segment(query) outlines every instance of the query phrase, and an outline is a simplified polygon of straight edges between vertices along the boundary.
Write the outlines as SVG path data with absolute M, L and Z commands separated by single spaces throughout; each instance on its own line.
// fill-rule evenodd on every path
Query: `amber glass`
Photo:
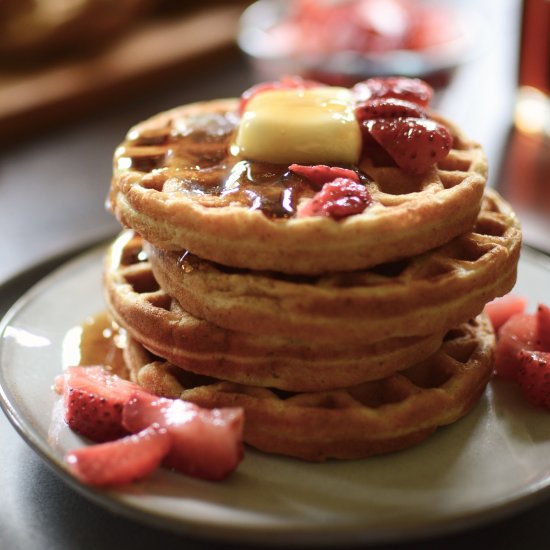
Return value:
M 522 10 L 522 21 L 519 70 L 519 85 L 532 87 L 541 91 L 550 97 L 550 0 L 524 0 Z
M 515 118 L 516 127 L 521 131 L 529 133 L 544 133 L 550 136 L 550 0 L 524 0 L 522 6 L 522 18 L 518 75 L 518 94 Z
M 538 242 L 546 241 L 550 253 L 550 0 L 523 0 L 522 9 L 521 32 L 519 47 L 518 84 L 514 123 L 503 158 L 498 185 L 500 191 L 511 203 L 520 215 L 520 219 L 527 224 L 532 225 L 531 220 L 537 220 Z

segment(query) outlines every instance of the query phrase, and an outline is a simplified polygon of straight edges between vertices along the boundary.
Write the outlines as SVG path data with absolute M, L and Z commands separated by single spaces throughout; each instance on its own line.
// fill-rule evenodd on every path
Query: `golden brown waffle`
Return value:
M 122 224 L 135 230 L 158 248 L 173 250 L 188 250 L 200 257 L 230 266 L 287 273 L 318 274 L 330 271 L 362 269 L 417 254 L 443 244 L 472 227 L 478 214 L 486 178 L 486 159 L 480 146 L 466 138 L 456 127 L 444 121 L 454 137 L 453 147 L 448 156 L 422 176 L 409 176 L 394 166 L 377 166 L 368 158 L 359 166 L 374 203 L 362 213 L 339 221 L 324 217 L 295 218 L 296 209 L 300 202 L 313 196 L 315 191 L 307 181 L 289 172 L 286 166 L 244 161 L 228 153 L 238 123 L 237 100 L 218 100 L 189 105 L 161 114 L 134 127 L 115 154 L 110 203 L 112 210 Z
M 441 348 L 432 356 L 416 365 L 382 380 L 365 383 L 345 389 L 314 393 L 293 393 L 220 381 L 197 378 L 146 352 L 137 342 L 129 340 L 125 356 L 133 379 L 154 393 L 185 399 L 206 407 L 240 406 L 245 409 L 245 441 L 260 450 L 317 461 L 329 458 L 352 459 L 406 448 L 423 440 L 440 426 L 454 422 L 466 414 L 478 401 L 491 375 L 495 342 L 491 324 L 483 315 L 448 332 Z
M 440 346 L 444 333 L 439 331 L 424 337 L 391 338 L 370 344 L 338 345 L 331 340 L 315 343 L 273 335 L 254 336 L 243 332 L 227 330 L 192 316 L 183 309 L 180 304 L 158 286 L 142 248 L 142 240 L 127 230 L 112 245 L 105 261 L 104 285 L 107 304 L 115 320 L 135 338 L 155 353 L 168 359 L 173 363 L 194 372 L 256 386 L 268 386 L 297 391 L 314 391 L 351 385 L 364 381 L 383 377 L 413 364 L 429 356 Z
M 438 248 L 396 264 L 381 266 L 365 271 L 331 273 L 318 277 L 292 276 L 273 273 L 231 269 L 185 254 L 164 251 L 146 244 L 145 248 L 156 278 L 163 289 L 178 300 L 192 314 L 226 328 L 258 334 L 277 334 L 320 342 L 330 341 L 344 343 L 372 342 L 391 337 L 431 334 L 436 326 L 445 330 L 479 314 L 488 301 L 511 290 L 516 280 L 516 270 L 521 244 L 521 234 L 517 220 L 509 205 L 489 189 L 473 230 Z

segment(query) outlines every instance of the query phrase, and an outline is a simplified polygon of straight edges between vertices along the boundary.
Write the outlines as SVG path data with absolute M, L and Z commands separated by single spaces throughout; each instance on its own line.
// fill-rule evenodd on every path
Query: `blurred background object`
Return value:
M 546 0 L 524 0 L 522 8 L 522 17 L 518 74 L 518 92 L 515 121 L 518 130 L 525 133 L 550 135 L 550 2 Z
M 334 84 L 349 85 L 372 75 L 400 75 L 421 77 L 436 86 L 446 83 L 455 68 L 468 60 L 479 49 L 481 39 L 478 12 L 464 9 L 460 2 L 408 0 L 259 0 L 246 10 L 241 21 L 238 41 L 241 48 L 248 55 L 263 78 L 272 78 L 277 74 L 293 73 Z
M 107 0 L 7 0 L 0 22 L 0 58 L 6 66 L 24 68 L 31 64 L 43 62 L 58 56 L 73 55 L 106 47 L 137 20 L 153 10 L 160 0 L 119 0 L 115 2 Z
M 145 93 L 164 81 L 207 60 L 236 50 L 235 41 L 239 17 L 248 2 L 236 0 L 204 0 L 200 2 L 185 0 L 0 0 L 0 144 L 11 143 L 47 128 L 57 126 L 91 112 L 98 112 L 102 106 L 124 100 L 130 95 Z
M 511 127 L 498 180 L 499 189 L 515 207 L 522 222 L 525 241 L 545 252 L 550 253 L 550 0 L 524 0 L 522 4 L 521 21 L 521 29 L 514 122 Z

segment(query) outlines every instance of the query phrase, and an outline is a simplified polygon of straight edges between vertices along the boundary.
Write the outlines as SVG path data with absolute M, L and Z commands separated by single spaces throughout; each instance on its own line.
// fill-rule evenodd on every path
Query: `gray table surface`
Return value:
M 0 314 L 4 312 L 28 287 L 77 250 L 104 237 L 114 235 L 120 227 L 104 207 L 110 179 L 112 152 L 130 125 L 161 110 L 194 100 L 237 95 L 254 81 L 254 74 L 243 59 L 235 55 L 219 64 L 204 67 L 169 81 L 163 81 L 145 93 L 139 91 L 126 101 L 52 131 L 29 136 L 28 140 L 0 151 L 0 265 Z M 7 550 L 115 548 L 137 550 L 151 547 L 199 549 L 230 546 L 191 539 L 147 526 L 113 514 L 86 500 L 61 481 L 18 435 L 4 415 L 0 415 L 0 549 Z M 511 118 L 515 73 L 518 6 L 517 0 L 489 1 L 482 4 L 491 23 L 488 42 L 479 56 L 458 72 L 450 87 L 438 100 L 439 109 L 454 119 L 486 146 L 491 165 L 499 164 Z M 386 548 L 436 549 L 481 548 L 547 548 L 547 519 L 550 515 L 550 502 L 544 501 L 497 522 L 439 538 L 392 545 Z

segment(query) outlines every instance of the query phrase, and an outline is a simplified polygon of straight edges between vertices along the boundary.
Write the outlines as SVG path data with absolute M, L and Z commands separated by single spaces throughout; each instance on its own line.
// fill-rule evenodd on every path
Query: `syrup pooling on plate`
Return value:
M 238 124 L 237 115 L 231 111 L 187 116 L 181 119 L 170 119 L 166 124 L 156 127 L 146 127 L 130 132 L 127 143 L 117 151 L 116 163 L 119 170 L 129 170 L 150 173 L 144 184 L 158 191 L 190 194 L 202 205 L 216 207 L 234 205 L 242 205 L 254 210 L 259 210 L 271 218 L 286 218 L 294 216 L 301 198 L 312 198 L 316 191 L 306 179 L 292 172 L 287 165 L 245 160 L 230 154 L 229 150 Z M 360 175 L 362 183 L 368 182 L 366 175 Z
M 109 371 L 125 379 L 127 370 L 123 357 L 123 348 L 125 341 L 125 335 L 118 326 L 112 319 L 106 311 L 104 311 L 87 318 L 81 325 L 80 339 L 78 343 L 80 354 L 79 366 L 88 366 L 103 365 L 107 367 Z

